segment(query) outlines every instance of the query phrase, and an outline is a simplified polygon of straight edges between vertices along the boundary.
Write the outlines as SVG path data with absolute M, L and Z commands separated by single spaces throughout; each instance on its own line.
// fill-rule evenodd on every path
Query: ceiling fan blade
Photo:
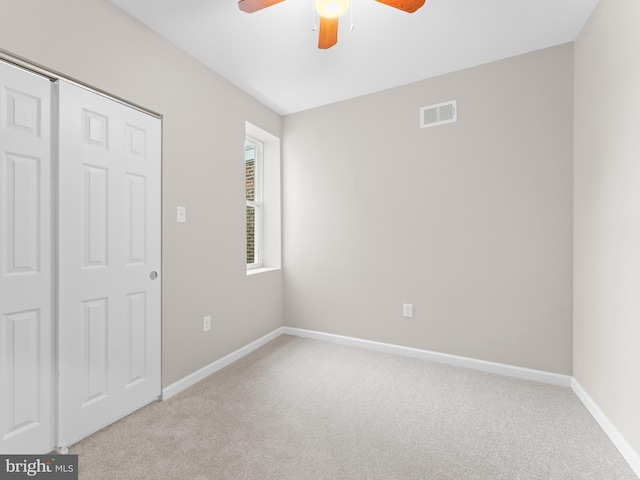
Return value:
M 320 17 L 319 37 L 318 44 L 318 49 L 327 49 L 331 47 L 337 43 L 338 37 L 338 18 L 332 18 Z
M 285 0 L 239 0 L 238 5 L 240 10 L 247 13 L 252 13 L 271 6 L 283 1 Z
M 426 0 L 376 0 L 378 2 L 409 13 L 413 13 L 423 6 Z

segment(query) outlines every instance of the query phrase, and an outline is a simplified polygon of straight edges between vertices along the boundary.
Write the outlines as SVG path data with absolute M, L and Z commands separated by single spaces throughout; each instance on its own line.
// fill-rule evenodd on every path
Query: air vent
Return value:
M 456 122 L 457 120 L 457 100 L 450 101 L 441 103 L 420 108 L 420 127 L 423 128 L 441 125 Z

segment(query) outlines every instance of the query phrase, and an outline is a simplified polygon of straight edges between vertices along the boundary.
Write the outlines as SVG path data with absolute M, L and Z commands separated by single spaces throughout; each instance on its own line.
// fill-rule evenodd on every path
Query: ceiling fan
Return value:
M 348 10 L 350 0 L 314 0 L 316 8 L 320 17 L 320 22 L 318 48 L 323 49 L 328 49 L 337 43 L 338 33 L 338 18 Z M 413 13 L 425 4 L 425 0 L 374 0 L 378 2 L 409 13 Z M 284 1 L 285 0 L 239 0 L 238 5 L 241 11 L 248 13 L 252 13 L 263 9 Z

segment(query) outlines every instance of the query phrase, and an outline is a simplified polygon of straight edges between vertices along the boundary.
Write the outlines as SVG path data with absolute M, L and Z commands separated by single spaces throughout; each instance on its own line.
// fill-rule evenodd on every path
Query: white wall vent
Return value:
M 441 103 L 420 108 L 420 127 L 423 128 L 452 123 L 457 121 L 457 100 L 450 101 Z

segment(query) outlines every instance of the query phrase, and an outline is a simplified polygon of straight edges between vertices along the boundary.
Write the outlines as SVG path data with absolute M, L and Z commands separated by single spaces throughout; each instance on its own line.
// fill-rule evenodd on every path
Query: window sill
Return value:
M 278 267 L 263 267 L 261 268 L 247 269 L 247 276 L 263 273 L 273 271 L 280 270 L 280 268 Z

